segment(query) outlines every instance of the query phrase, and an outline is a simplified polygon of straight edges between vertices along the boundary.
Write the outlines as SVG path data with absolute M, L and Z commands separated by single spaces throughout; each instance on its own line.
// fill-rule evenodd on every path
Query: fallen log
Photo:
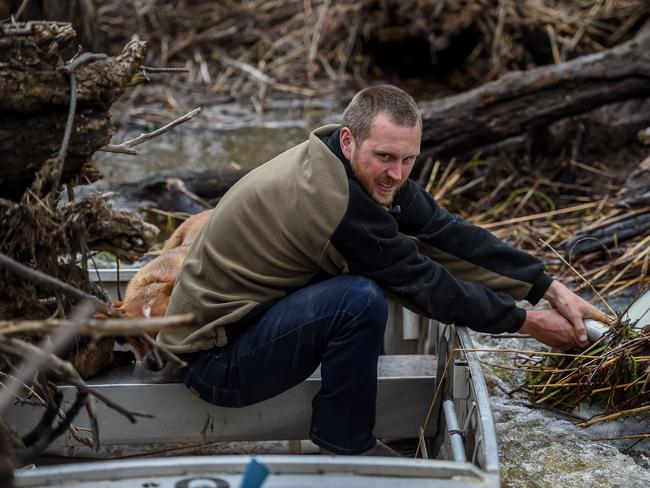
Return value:
M 597 251 L 604 250 L 609 247 L 616 246 L 623 242 L 645 233 L 650 229 L 650 209 L 646 213 L 634 215 L 606 225 L 586 231 L 580 232 L 573 238 L 569 239 L 565 244 L 566 253 L 570 257 L 582 255 Z
M 509 73 L 499 79 L 464 93 L 425 103 L 420 104 L 423 118 L 422 156 L 438 158 L 464 154 L 483 146 L 495 143 L 522 133 L 545 127 L 557 120 L 587 112 L 601 106 L 620 101 L 650 96 L 650 23 L 646 23 L 634 39 L 609 50 L 580 57 L 565 63 Z

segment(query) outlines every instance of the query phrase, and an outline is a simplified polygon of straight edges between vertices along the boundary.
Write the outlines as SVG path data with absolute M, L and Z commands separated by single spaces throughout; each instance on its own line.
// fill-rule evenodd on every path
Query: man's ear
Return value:
M 339 140 L 341 149 L 344 156 L 349 160 L 351 160 L 352 150 L 354 143 L 354 139 L 350 130 L 348 127 L 342 127 L 339 134 Z

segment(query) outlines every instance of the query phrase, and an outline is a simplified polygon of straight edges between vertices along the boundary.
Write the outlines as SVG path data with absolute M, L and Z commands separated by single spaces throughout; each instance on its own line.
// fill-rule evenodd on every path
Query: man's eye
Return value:
M 380 155 L 380 158 L 385 161 L 389 161 L 391 159 L 391 155 L 386 153 Z

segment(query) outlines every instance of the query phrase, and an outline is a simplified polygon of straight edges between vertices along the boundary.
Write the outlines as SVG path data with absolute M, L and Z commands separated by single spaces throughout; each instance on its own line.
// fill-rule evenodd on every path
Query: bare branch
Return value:
M 78 329 L 79 334 L 86 335 L 96 339 L 113 336 L 126 336 L 139 335 L 145 333 L 153 333 L 170 328 L 191 323 L 195 318 L 193 314 L 183 314 L 166 317 L 155 317 L 144 319 L 108 319 L 104 320 L 98 319 L 90 319 L 84 322 Z M 72 320 L 45 319 L 45 320 L 13 321 L 0 321 L 0 336 L 40 336 L 50 334 L 62 328 L 70 328 L 73 324 Z
M 100 151 L 113 152 L 119 152 L 127 154 L 137 154 L 133 147 L 148 141 L 191 119 L 201 112 L 201 106 L 195 109 L 160 128 L 148 133 L 144 133 L 133 139 L 124 142 L 118 145 L 106 145 L 99 149 Z
M 141 69 L 146 72 L 153 73 L 174 72 L 185 73 L 189 71 L 189 69 L 185 68 L 158 67 L 142 66 L 141 65 Z

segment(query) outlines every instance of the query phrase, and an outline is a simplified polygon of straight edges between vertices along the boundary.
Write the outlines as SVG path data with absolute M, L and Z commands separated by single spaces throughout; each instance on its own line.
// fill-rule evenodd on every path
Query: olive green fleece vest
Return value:
M 167 311 L 167 315 L 191 312 L 197 317 L 195 325 L 180 326 L 160 333 L 157 340 L 176 353 L 191 352 L 224 345 L 227 341 L 223 326 L 237 322 L 257 307 L 284 297 L 291 290 L 304 286 L 317 274 L 323 271 L 335 276 L 346 271 L 346 262 L 331 245 L 329 238 L 345 214 L 348 201 L 348 183 L 344 167 L 319 138 L 336 130 L 337 126 L 329 125 L 310 133 L 309 140 L 290 149 L 252 171 L 233 186 L 221 200 L 190 249 L 175 285 Z

